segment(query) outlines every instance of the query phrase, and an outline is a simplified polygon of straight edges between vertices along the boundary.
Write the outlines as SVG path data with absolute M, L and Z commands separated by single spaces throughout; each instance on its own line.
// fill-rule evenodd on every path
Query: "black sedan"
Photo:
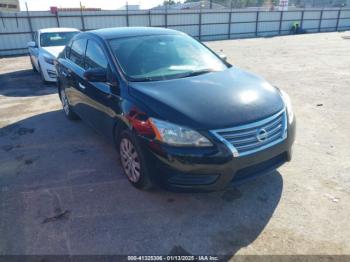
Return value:
M 295 134 L 295 120 L 288 95 L 259 77 L 231 65 L 204 45 L 185 34 L 174 30 L 155 28 L 115 28 L 85 32 L 75 36 L 60 55 L 56 64 L 58 75 L 58 90 L 65 114 L 70 119 L 83 119 L 99 132 L 109 137 L 118 149 L 123 170 L 129 181 L 138 188 L 148 189 L 157 184 L 162 184 L 171 189 L 221 190 L 231 184 L 248 179 L 275 169 L 291 159 L 291 150 Z

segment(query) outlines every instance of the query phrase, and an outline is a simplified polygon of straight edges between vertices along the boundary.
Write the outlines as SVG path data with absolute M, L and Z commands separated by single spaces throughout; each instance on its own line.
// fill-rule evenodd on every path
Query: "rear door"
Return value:
M 85 71 L 84 66 L 85 53 L 87 41 L 84 37 L 73 41 L 70 50 L 69 55 L 63 68 L 61 73 L 66 79 L 66 94 L 68 98 L 69 102 L 73 109 L 81 118 L 85 119 L 87 118 L 86 105 L 85 87 L 80 84 L 83 80 L 83 75 Z
M 69 76 L 68 72 L 70 67 L 71 67 L 69 58 L 71 47 L 71 43 L 69 43 L 65 48 L 63 52 L 58 56 L 58 63 L 56 67 L 57 71 L 57 79 L 58 85 L 60 88 L 64 88 L 65 90 L 69 90 L 71 81 L 69 77 L 67 76 Z

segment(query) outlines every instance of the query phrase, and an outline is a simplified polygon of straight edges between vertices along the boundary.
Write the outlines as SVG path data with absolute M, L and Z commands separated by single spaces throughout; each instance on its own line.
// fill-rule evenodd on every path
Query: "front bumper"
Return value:
M 42 72 L 44 76 L 45 80 L 45 81 L 52 82 L 56 82 L 57 80 L 57 72 L 55 66 L 47 63 L 45 63 L 45 67 L 44 65 L 42 69 L 44 71 Z
M 215 146 L 211 148 L 180 148 L 172 147 L 139 137 L 147 161 L 152 167 L 156 167 L 154 179 L 169 189 L 176 190 L 194 190 L 215 191 L 224 189 L 231 184 L 240 183 L 260 175 L 268 173 L 277 168 L 286 162 L 291 160 L 292 151 L 292 147 L 295 137 L 295 130 L 296 124 L 294 119 L 293 123 L 288 125 L 288 129 L 287 138 L 280 143 L 266 149 L 247 156 L 237 157 L 233 157 L 232 152 L 219 140 L 215 140 Z

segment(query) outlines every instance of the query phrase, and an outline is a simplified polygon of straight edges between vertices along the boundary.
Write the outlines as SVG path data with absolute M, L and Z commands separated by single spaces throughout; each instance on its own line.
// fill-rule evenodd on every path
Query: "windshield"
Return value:
M 71 39 L 74 36 L 80 32 L 56 32 L 52 33 L 41 33 L 40 36 L 40 43 L 41 47 L 60 46 L 65 46 Z
M 146 36 L 123 38 L 111 40 L 110 43 L 113 52 L 125 74 L 133 81 L 151 81 L 178 78 L 196 75 L 213 71 L 221 71 L 226 69 L 227 67 L 223 62 L 204 46 L 187 35 L 154 35 L 150 36 Z

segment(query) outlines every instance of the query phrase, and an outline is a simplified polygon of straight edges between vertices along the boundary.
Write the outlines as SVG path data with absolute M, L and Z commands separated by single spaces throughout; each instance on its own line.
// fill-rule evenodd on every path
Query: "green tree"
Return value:
M 278 4 L 279 0 L 212 0 L 213 3 L 217 3 L 227 7 L 230 8 L 231 6 L 234 8 L 242 8 L 252 6 L 263 6 L 267 3 L 269 6 L 272 2 L 272 4 Z M 198 2 L 201 0 L 185 0 L 185 2 Z M 207 0 L 209 1 L 211 0 Z
M 261 5 L 263 4 L 264 0 L 212 0 L 213 3 L 216 3 L 227 7 L 230 8 L 231 6 L 235 8 L 239 8 L 249 6 L 255 6 L 260 4 L 261 1 Z M 199 2 L 199 0 L 186 0 L 185 3 L 192 2 Z M 211 1 L 209 0 L 208 0 L 206 1 Z
M 163 5 L 173 5 L 177 3 L 173 0 L 164 0 L 163 3 Z

